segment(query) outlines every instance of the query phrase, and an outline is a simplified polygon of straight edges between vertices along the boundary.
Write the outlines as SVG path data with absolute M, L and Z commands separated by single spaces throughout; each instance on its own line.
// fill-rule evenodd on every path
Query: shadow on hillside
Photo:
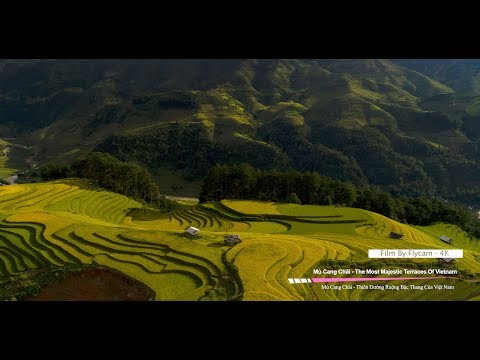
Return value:
M 152 221 L 164 219 L 169 217 L 169 213 L 163 213 L 157 210 L 142 208 L 129 208 L 126 212 L 127 216 L 128 216 L 132 217 L 132 221 Z

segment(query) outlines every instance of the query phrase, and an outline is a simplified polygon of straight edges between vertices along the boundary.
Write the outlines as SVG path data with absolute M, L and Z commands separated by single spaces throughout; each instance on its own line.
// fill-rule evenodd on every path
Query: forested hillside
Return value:
M 410 196 L 432 195 L 470 205 L 480 205 L 480 165 L 479 161 L 480 123 L 480 102 L 478 79 L 479 60 L 340 60 L 251 59 L 247 60 L 86 60 L 0 60 L 0 137 L 24 148 L 11 146 L 2 159 L 2 173 L 52 162 L 71 163 L 80 156 L 95 150 L 108 152 L 122 161 L 138 162 L 147 166 L 159 182 L 175 184 L 191 181 L 196 184 L 207 175 L 208 169 L 215 164 L 245 163 L 264 169 L 311 171 L 358 185 L 372 184 L 394 195 L 404 194 Z

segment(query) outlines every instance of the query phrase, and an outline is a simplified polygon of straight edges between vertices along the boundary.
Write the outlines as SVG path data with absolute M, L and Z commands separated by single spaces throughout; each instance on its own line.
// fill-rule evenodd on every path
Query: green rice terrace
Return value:
M 480 272 L 480 245 L 478 239 L 468 237 L 461 229 L 449 224 L 438 224 L 425 227 L 405 225 L 378 214 L 360 209 L 329 206 L 296 205 L 254 201 L 225 200 L 220 202 L 190 205 L 172 213 L 164 214 L 131 199 L 99 188 L 85 181 L 70 179 L 52 182 L 4 186 L 0 187 L 0 284 L 10 282 L 26 274 L 44 269 L 58 269 L 80 266 L 104 267 L 119 272 L 148 286 L 156 300 L 474 300 L 480 299 L 480 282 L 477 277 Z M 354 264 L 358 266 L 376 266 L 367 255 L 369 248 L 464 248 L 464 257 L 455 263 L 460 275 L 449 279 L 411 281 L 410 284 L 455 285 L 454 290 L 438 292 L 432 291 L 376 291 L 323 289 L 320 284 L 311 283 L 291 284 L 288 278 L 313 278 L 312 269 L 341 264 Z M 409 267 L 438 267 L 436 258 L 408 262 Z M 242 242 L 232 247 L 224 243 L 224 236 L 228 234 L 238 234 Z M 401 260 L 384 260 L 383 267 L 403 267 Z M 192 237 L 184 232 L 189 225 L 200 229 L 199 235 Z M 453 238 L 453 244 L 449 245 L 437 240 L 441 233 Z M 390 239 L 390 231 L 404 233 L 402 240 Z

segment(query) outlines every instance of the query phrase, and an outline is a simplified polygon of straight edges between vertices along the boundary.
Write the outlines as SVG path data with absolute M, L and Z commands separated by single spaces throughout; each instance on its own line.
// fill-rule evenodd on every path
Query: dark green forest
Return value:
M 276 130 L 265 135 L 267 146 L 263 143 L 253 142 L 224 144 L 214 140 L 208 130 L 200 125 L 189 125 L 176 123 L 141 135 L 119 135 L 110 137 L 97 146 L 96 150 L 109 153 L 122 160 L 139 162 L 151 169 L 161 166 L 184 171 L 187 178 L 205 177 L 209 169 L 216 164 L 232 164 L 247 163 L 256 168 L 284 170 L 291 168 L 301 171 L 313 171 L 338 180 L 349 181 L 358 185 L 370 184 L 374 186 L 378 186 L 394 195 L 421 196 L 438 196 L 451 201 L 472 204 L 480 203 L 480 168 L 477 163 L 445 149 L 434 147 L 421 140 L 399 136 L 394 133 L 384 134 L 372 128 L 349 129 L 333 126 L 326 127 L 316 136 L 319 143 L 314 144 L 301 134 L 278 126 Z
M 110 137 L 96 147 L 97 151 L 109 153 L 123 161 L 137 161 L 151 168 L 168 165 L 176 170 L 184 170 L 190 177 L 205 176 L 208 172 L 211 166 L 217 163 L 239 163 L 247 161 L 256 167 L 269 168 L 282 168 L 286 166 L 288 159 L 276 146 L 260 146 L 253 141 L 240 146 L 233 144 L 224 144 L 212 141 L 208 130 L 199 124 L 186 124 L 176 123 L 140 136 L 132 135 L 121 135 Z

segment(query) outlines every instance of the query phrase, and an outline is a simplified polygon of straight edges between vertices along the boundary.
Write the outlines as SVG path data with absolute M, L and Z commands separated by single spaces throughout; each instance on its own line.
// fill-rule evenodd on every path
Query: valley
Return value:
M 47 300 L 266 301 L 480 300 L 480 222 L 478 217 L 480 202 L 480 60 L 424 59 L 2 59 L 0 69 L 0 300 Z M 369 259 L 368 249 L 463 249 L 463 259 Z M 434 279 L 400 279 L 428 273 L 430 268 Z M 385 274 L 399 276 L 385 284 L 379 284 Z

